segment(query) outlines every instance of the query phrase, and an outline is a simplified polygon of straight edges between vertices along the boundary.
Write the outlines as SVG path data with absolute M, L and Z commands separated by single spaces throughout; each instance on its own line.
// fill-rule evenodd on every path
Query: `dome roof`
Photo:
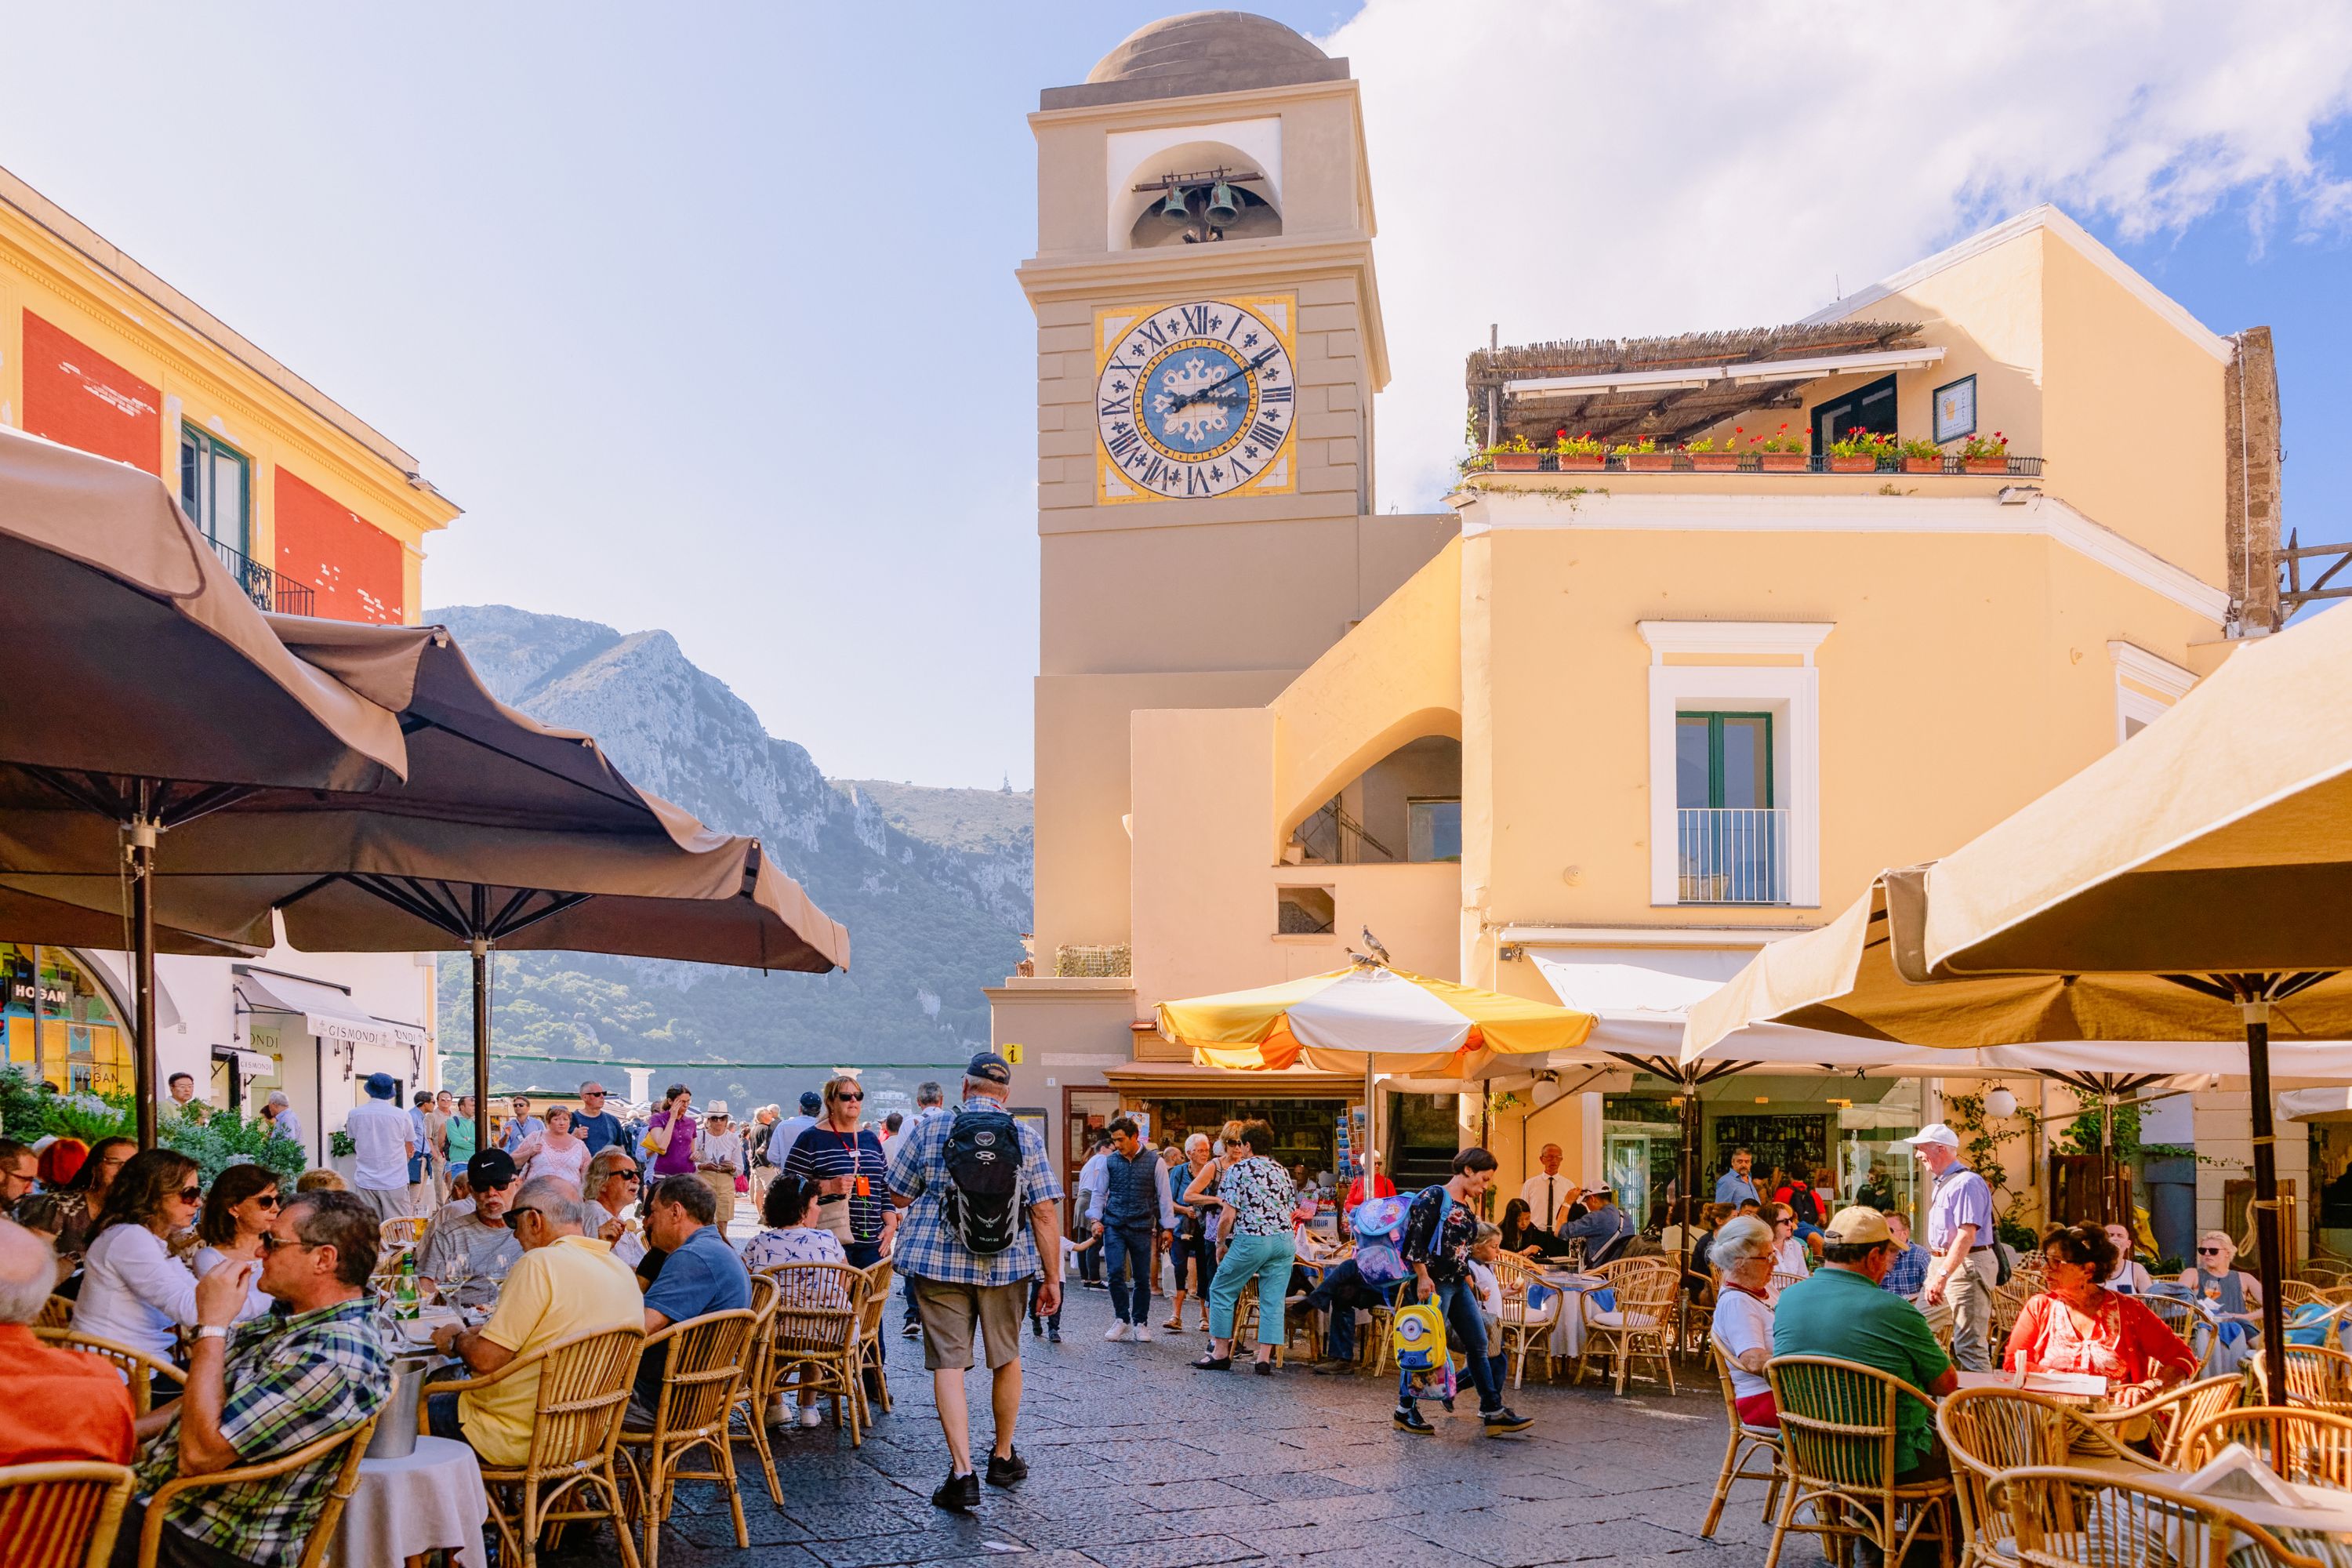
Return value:
M 1292 28 L 1265 16 L 1230 10 L 1193 12 L 1152 22 L 1128 37 L 1096 65 L 1083 86 L 1047 89 L 1042 106 L 1049 109 L 1148 99 L 1191 96 L 1347 78 L 1347 60 L 1332 58 Z

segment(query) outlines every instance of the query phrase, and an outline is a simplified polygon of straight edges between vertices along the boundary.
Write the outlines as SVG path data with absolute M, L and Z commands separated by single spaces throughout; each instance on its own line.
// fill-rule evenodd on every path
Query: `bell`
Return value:
M 1221 180 L 1214 184 L 1204 215 L 1206 221 L 1214 226 L 1224 226 L 1234 222 L 1239 216 L 1238 197 L 1233 188 L 1226 183 Z
M 1171 227 L 1189 226 L 1192 220 L 1184 190 L 1180 187 L 1173 187 L 1160 210 L 1162 222 Z

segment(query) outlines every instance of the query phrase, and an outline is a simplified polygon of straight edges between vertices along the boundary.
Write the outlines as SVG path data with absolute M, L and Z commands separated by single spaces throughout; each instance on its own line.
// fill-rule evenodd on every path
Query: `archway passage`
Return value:
M 1302 821 L 1290 838 L 1307 864 L 1458 861 L 1461 854 L 1462 745 L 1458 739 L 1444 735 L 1425 735 L 1402 743 L 1346 784 Z

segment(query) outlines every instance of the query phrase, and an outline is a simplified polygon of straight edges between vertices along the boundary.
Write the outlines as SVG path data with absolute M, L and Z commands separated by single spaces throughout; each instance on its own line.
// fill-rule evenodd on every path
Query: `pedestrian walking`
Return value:
M 1099 1208 L 1102 1188 L 1106 1181 L 1110 1142 L 1108 1133 L 1097 1134 L 1079 1173 L 1073 1230 L 1093 1235 L 1092 1223 Z M 1081 1263 L 1081 1282 L 1090 1289 L 1106 1289 L 1102 1275 L 1103 1251 L 1097 1247 Z
M 613 1145 L 625 1143 L 625 1132 L 620 1118 L 607 1108 L 608 1094 L 599 1081 L 591 1079 L 579 1086 L 580 1109 L 572 1115 L 570 1131 L 586 1143 L 592 1156 Z
M 415 1129 L 407 1113 L 395 1103 L 398 1082 L 388 1073 L 376 1072 L 364 1081 L 367 1099 L 349 1111 L 344 1130 L 352 1139 L 355 1152 L 355 1184 L 361 1196 L 373 1205 L 380 1220 L 411 1216 L 409 1163 L 415 1153 Z
M 1533 1424 L 1507 1407 L 1488 1354 L 1483 1319 L 1469 1266 L 1469 1256 L 1478 1233 L 1477 1205 L 1490 1186 L 1498 1163 L 1490 1152 L 1475 1146 L 1454 1155 L 1448 1182 L 1423 1189 L 1408 1207 L 1402 1252 L 1413 1271 L 1419 1300 L 1438 1306 L 1451 1346 L 1463 1353 L 1479 1394 L 1481 1421 L 1488 1436 L 1503 1436 L 1526 1430 Z M 1415 1398 L 1402 1390 L 1393 1423 L 1400 1429 L 1420 1436 L 1435 1430 L 1420 1414 Z
M 936 1406 L 951 1462 L 950 1474 L 932 1496 L 934 1506 L 961 1511 L 978 1504 L 982 1477 L 972 1467 L 964 1373 L 971 1365 L 975 1327 L 982 1339 L 992 1376 L 995 1434 L 984 1478 L 991 1486 L 1016 1486 L 1028 1472 L 1013 1444 L 1021 1396 L 1020 1328 L 1032 1277 L 1042 1277 L 1036 1306 L 1046 1316 L 1059 1309 L 1062 1286 L 1058 1203 L 1062 1195 L 1042 1134 L 1006 1111 L 1012 1070 L 1003 1056 L 985 1050 L 971 1058 L 964 1074 L 961 1102 L 954 1115 L 919 1120 L 892 1159 L 887 1179 L 892 1199 L 908 1211 L 897 1249 L 898 1268 L 910 1279 L 923 1332 L 926 1367 L 932 1372 Z
M 1184 1306 L 1189 1293 L 1198 1293 L 1202 1331 L 1209 1331 L 1209 1286 L 1215 1271 L 1215 1237 L 1220 1212 L 1215 1205 L 1184 1202 L 1175 1205 L 1176 1223 L 1170 1247 L 1173 1273 L 1171 1317 L 1162 1327 L 1171 1331 L 1183 1332 Z M 1213 1169 L 1215 1163 L 1209 1136 L 1196 1132 L 1189 1136 L 1184 1146 L 1186 1163 L 1176 1168 L 1174 1178 L 1184 1191 Z
M 810 1180 L 817 1188 L 815 1224 L 837 1237 L 850 1265 L 863 1269 L 878 1261 L 889 1246 L 899 1217 L 886 1195 L 888 1163 L 877 1132 L 861 1125 L 865 1089 L 856 1078 L 844 1074 L 828 1079 L 823 1089 L 824 1118 L 799 1135 L 781 1168 L 782 1174 Z
M 1093 1235 L 1101 1237 L 1105 1268 L 1115 1320 L 1104 1336 L 1108 1341 L 1149 1342 L 1152 1337 L 1149 1318 L 1157 1235 L 1175 1226 L 1166 1167 L 1155 1150 L 1141 1141 L 1137 1123 L 1122 1116 L 1109 1124 L 1111 1146 L 1105 1161 L 1103 1184 L 1089 1215 Z
M 900 1135 L 903 1139 L 925 1121 L 948 1115 L 944 1101 L 944 1086 L 937 1080 L 924 1080 L 916 1089 L 916 1112 L 911 1121 L 906 1124 Z M 900 1293 L 903 1304 L 902 1337 L 911 1340 L 919 1336 L 920 1330 L 912 1281 L 901 1273 Z M 887 1161 L 895 1162 L 898 1150 L 895 1142 L 886 1152 Z
M 717 1217 L 713 1222 L 722 1237 L 735 1216 L 740 1185 L 748 1186 L 742 1136 L 733 1129 L 727 1101 L 714 1099 L 707 1107 L 703 1124 L 695 1134 L 693 1154 L 695 1168 L 713 1193 Z
M 1228 1238 L 1224 1256 L 1210 1286 L 1212 1342 L 1208 1353 L 1193 1363 L 1197 1369 L 1223 1371 L 1231 1367 L 1236 1306 L 1244 1290 L 1255 1287 L 1259 1300 L 1258 1339 L 1253 1370 L 1258 1375 L 1270 1376 L 1272 1350 L 1284 1341 L 1286 1297 L 1295 1257 L 1292 1219 L 1298 1194 L 1288 1173 L 1270 1156 L 1276 1142 L 1270 1124 L 1253 1120 L 1241 1125 L 1238 1139 L 1228 1139 L 1216 1197 L 1225 1215 Z
M 1982 1372 L 1992 1369 L 1993 1296 L 1999 1267 L 1990 1188 L 1983 1178 L 1959 1160 L 1959 1138 L 1946 1123 L 1930 1123 L 1912 1139 L 1895 1141 L 1911 1147 L 1931 1174 L 1933 1184 L 1926 1241 L 1934 1258 L 1919 1299 L 1924 1310 L 1949 1298 L 1953 1321 L 1952 1361 L 1961 1371 Z

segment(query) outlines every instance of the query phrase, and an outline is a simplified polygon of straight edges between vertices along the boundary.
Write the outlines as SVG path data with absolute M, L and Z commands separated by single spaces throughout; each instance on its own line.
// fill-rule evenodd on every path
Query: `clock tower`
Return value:
M 1080 85 L 1045 89 L 1031 122 L 1039 151 L 1038 252 L 1017 270 L 1037 320 L 1041 642 L 1035 700 L 1036 971 L 1019 996 L 1048 989 L 1063 947 L 1116 947 L 1130 941 L 1129 714 L 1140 709 L 1255 707 L 1272 699 L 1453 536 L 1453 517 L 1373 516 L 1371 399 L 1389 376 L 1373 260 L 1374 216 L 1358 85 L 1347 67 L 1280 23 L 1238 12 L 1200 12 L 1149 25 L 1112 49 Z M 1064 1031 L 1025 1020 L 1011 989 L 997 994 L 997 1038 L 1039 1040 Z M 1089 982 L 1106 1017 L 1124 1007 L 1108 1047 L 1124 1054 L 1133 994 L 1102 994 L 1110 977 Z

